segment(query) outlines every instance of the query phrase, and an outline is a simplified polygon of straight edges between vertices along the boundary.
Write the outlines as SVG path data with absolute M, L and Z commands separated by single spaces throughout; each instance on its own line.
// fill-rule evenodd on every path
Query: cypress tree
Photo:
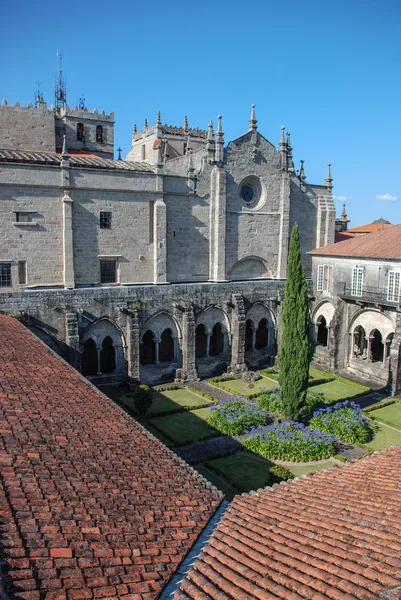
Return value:
M 282 335 L 279 356 L 279 379 L 284 416 L 289 419 L 297 419 L 306 397 L 309 373 L 309 366 L 312 355 L 312 345 L 310 339 L 310 320 L 308 290 L 304 272 L 301 262 L 301 255 L 298 225 L 294 224 L 292 231 L 287 267 L 287 277 L 282 319 L 283 323 Z

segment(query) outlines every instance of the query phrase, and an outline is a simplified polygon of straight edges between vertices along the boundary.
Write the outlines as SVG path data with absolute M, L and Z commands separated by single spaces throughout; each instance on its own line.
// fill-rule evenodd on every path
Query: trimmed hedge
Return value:
M 177 384 L 170 384 L 168 385 L 162 385 L 154 387 L 152 389 L 159 392 L 166 391 L 172 391 L 180 389 L 184 389 Z
M 390 400 L 382 401 L 371 406 L 365 408 L 364 411 L 366 413 L 383 408 L 390 405 L 397 403 L 401 404 L 401 400 L 395 398 Z M 368 418 L 374 419 L 374 417 L 370 417 Z
M 190 385 L 187 386 L 188 391 L 192 391 L 191 392 L 207 399 L 213 402 L 214 402 L 218 401 L 212 395 L 197 389 L 194 387 Z

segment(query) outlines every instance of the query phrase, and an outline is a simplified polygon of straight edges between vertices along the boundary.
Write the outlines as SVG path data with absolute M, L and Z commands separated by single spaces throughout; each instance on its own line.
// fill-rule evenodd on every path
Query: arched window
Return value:
M 394 335 L 394 333 L 392 333 L 387 336 L 385 347 L 385 355 L 386 359 L 390 357 L 391 353 L 391 347 Z
M 141 364 L 149 364 L 155 362 L 156 358 L 155 351 L 155 344 L 153 332 L 149 330 L 142 336 L 141 349 Z
M 358 357 L 367 358 L 367 342 L 365 330 L 362 326 L 357 326 L 354 331 L 353 350 L 353 356 Z
M 99 124 L 96 128 L 96 142 L 99 143 L 103 143 L 103 127 L 100 125 Z
M 252 351 L 253 349 L 253 323 L 249 318 L 246 322 L 245 337 L 245 351 Z
M 376 329 L 371 333 L 370 338 L 370 357 L 372 362 L 383 362 L 384 352 L 384 347 L 382 339 L 382 335 L 379 330 Z
M 268 325 L 267 320 L 266 318 L 262 318 L 259 323 L 259 324 L 258 328 L 256 332 L 255 347 L 258 350 L 267 347 L 268 343 Z
M 317 344 L 321 346 L 327 347 L 328 335 L 328 330 L 325 317 L 324 316 L 320 316 L 317 321 Z
M 224 348 L 224 336 L 221 325 L 220 323 L 216 323 L 212 329 L 212 333 L 210 339 L 210 345 L 209 356 L 216 356 L 222 353 Z
M 159 358 L 160 362 L 174 362 L 174 340 L 172 332 L 170 328 L 164 330 L 161 336 L 161 340 L 159 346 Z
M 196 357 L 204 357 L 206 354 L 206 346 L 207 348 L 206 341 L 206 330 L 204 325 L 202 324 L 201 324 L 196 327 L 195 334 L 196 339 L 195 343 L 196 347 Z
M 102 348 L 100 354 L 100 371 L 103 373 L 111 373 L 115 371 L 116 366 L 115 347 L 114 349 L 112 338 L 108 336 L 104 338 L 102 344 Z
M 89 338 L 85 343 L 83 347 L 82 362 L 82 375 L 88 376 L 97 375 L 98 369 L 98 354 L 96 345 L 93 339 Z
M 84 141 L 84 127 L 83 123 L 78 123 L 76 133 L 77 131 L 77 140 L 80 141 Z

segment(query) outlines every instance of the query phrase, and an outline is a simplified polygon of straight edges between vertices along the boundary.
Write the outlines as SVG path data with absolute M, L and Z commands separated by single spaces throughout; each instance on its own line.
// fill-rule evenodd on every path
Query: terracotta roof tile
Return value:
M 5 577 L 6 590 L 18 598 L 29 600 L 93 600 L 99 598 L 135 600 L 155 599 L 222 500 L 222 495 L 182 461 L 51 351 L 16 320 L 0 314 L 1 355 L 0 361 L 0 512 L 3 517 L 0 541 L 8 567 Z
M 148 172 L 154 173 L 153 167 L 147 163 L 133 162 L 121 160 L 106 159 L 90 154 L 75 153 L 71 152 L 70 156 L 70 167 L 90 168 L 123 171 Z M 61 162 L 61 155 L 55 152 L 37 152 L 0 149 L 0 163 L 12 163 L 31 164 L 59 166 Z
M 308 254 L 315 255 L 365 258 L 390 259 L 396 260 L 401 258 L 401 225 L 393 225 L 389 227 L 366 235 L 359 235 L 350 239 L 343 241 L 324 247 L 313 250 Z
M 388 228 L 394 226 L 390 222 L 379 221 L 363 225 L 353 228 L 348 229 L 346 233 L 357 234 L 365 234 L 374 232 Z
M 376 600 L 391 591 L 401 589 L 401 505 L 399 501 L 401 490 L 401 445 L 339 468 L 331 469 L 235 498 L 201 554 L 175 594 L 175 600 L 227 598 L 248 598 L 298 600 Z

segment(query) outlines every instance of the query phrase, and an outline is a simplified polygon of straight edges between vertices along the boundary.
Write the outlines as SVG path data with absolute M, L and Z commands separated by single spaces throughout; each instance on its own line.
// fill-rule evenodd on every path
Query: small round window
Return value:
M 238 188 L 238 194 L 242 204 L 246 209 L 251 210 L 258 210 L 262 206 L 264 202 L 264 198 L 263 189 L 259 178 L 253 175 L 250 175 L 242 180 Z
M 241 197 L 243 201 L 247 204 L 249 204 L 253 202 L 255 196 L 255 192 L 253 186 L 248 183 L 245 183 L 241 188 Z

